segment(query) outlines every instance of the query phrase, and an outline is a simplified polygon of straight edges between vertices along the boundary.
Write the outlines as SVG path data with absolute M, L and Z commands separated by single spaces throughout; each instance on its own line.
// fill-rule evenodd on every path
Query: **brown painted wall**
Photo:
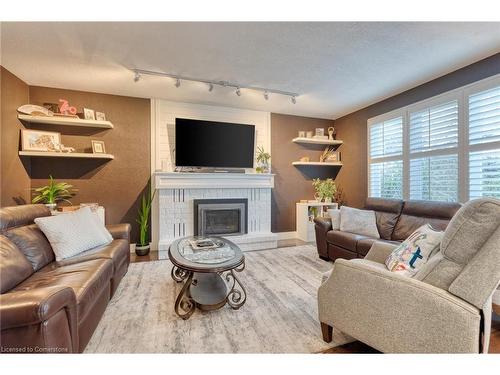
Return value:
M 346 194 L 347 203 L 355 207 L 362 207 L 368 192 L 367 175 L 367 119 L 385 113 L 440 94 L 474 82 L 500 73 L 500 53 L 499 53 L 451 73 L 360 110 L 335 120 L 335 126 L 339 139 L 345 140 L 341 148 L 343 151 L 342 156 L 344 165 L 339 174 L 337 180 L 338 184 L 343 187 Z
M 272 232 L 280 232 L 295 231 L 296 225 L 295 220 L 295 203 L 302 199 L 312 199 L 314 195 L 314 190 L 311 184 L 311 179 L 317 177 L 324 178 L 336 175 L 333 170 L 326 171 L 318 167 L 308 167 L 299 169 L 290 164 L 303 156 L 309 156 L 311 161 L 318 160 L 325 147 L 311 146 L 293 143 L 292 139 L 298 136 L 298 130 L 313 130 L 319 127 L 326 129 L 334 124 L 332 120 L 328 120 L 287 115 L 272 113 L 271 118 L 271 155 L 272 173 L 275 173 L 275 185 L 272 196 Z
M 0 76 L 1 86 L 1 147 L 0 178 L 1 182 L 0 186 L 1 190 L 0 203 L 1 206 L 9 206 L 30 201 L 30 179 L 29 175 L 30 165 L 29 160 L 25 160 L 25 166 L 18 155 L 19 139 L 20 130 L 22 126 L 17 119 L 17 108 L 20 106 L 29 102 L 29 89 L 28 85 L 1 66 Z
M 50 173 L 54 178 L 66 181 L 79 189 L 78 194 L 70 200 L 75 204 L 86 202 L 99 202 L 106 210 L 106 222 L 110 224 L 124 222 L 132 223 L 134 240 L 137 234 L 137 226 L 135 222 L 139 199 L 148 183 L 150 176 L 150 100 L 112 95 L 32 86 L 30 90 L 30 103 L 40 105 L 46 102 L 57 103 L 60 98 L 66 99 L 81 112 L 83 107 L 106 113 L 106 119 L 114 123 L 114 129 L 108 130 L 88 131 L 82 128 L 68 129 L 69 127 L 47 128 L 62 133 L 62 144 L 74 147 L 79 151 L 91 151 L 91 140 L 104 140 L 106 152 L 114 155 L 115 159 L 108 162 L 86 159 L 54 159 L 33 158 L 31 164 L 32 187 L 38 187 L 45 183 Z

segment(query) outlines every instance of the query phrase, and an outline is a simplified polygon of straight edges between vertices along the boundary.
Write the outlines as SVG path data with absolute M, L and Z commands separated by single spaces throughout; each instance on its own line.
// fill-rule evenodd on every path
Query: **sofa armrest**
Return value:
M 76 297 L 71 287 L 63 286 L 39 288 L 23 291 L 25 290 L 13 291 L 0 295 L 0 325 L 2 330 L 41 323 L 48 320 L 58 312 L 63 309 L 67 309 L 70 315 L 75 315 L 76 320 Z
M 480 336 L 480 310 L 446 291 L 423 282 L 357 261 L 337 259 L 333 270 L 327 281 L 321 285 L 318 291 L 319 315 L 320 321 L 337 328 L 341 331 L 383 352 L 430 353 L 439 353 L 478 352 Z
M 317 217 L 314 219 L 315 225 L 315 232 L 316 242 L 318 253 L 321 258 L 328 259 L 328 244 L 326 238 L 327 232 L 332 229 L 331 221 L 329 218 Z
M 127 223 L 124 223 L 120 224 L 114 224 L 106 225 L 107 230 L 108 230 L 114 239 L 125 239 L 129 241 L 130 243 L 130 237 L 131 225 Z
M 364 259 L 372 261 L 379 263 L 384 264 L 387 258 L 398 245 L 380 241 L 376 241 L 371 247 Z

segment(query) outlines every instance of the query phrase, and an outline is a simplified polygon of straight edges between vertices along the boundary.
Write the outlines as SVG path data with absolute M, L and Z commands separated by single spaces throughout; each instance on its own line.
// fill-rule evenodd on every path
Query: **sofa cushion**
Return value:
M 330 243 L 351 251 L 356 252 L 357 241 L 365 239 L 370 239 L 370 237 L 365 236 L 353 233 L 333 230 L 332 230 L 327 233 L 327 241 Z
M 64 266 L 96 259 L 110 259 L 113 263 L 113 274 L 124 264 L 129 262 L 130 254 L 130 248 L 128 240 L 124 239 L 119 239 L 111 242 L 110 244 L 102 246 L 86 251 L 74 256 L 57 262 L 58 266 Z
M 105 289 L 109 286 L 113 271 L 113 267 L 112 262 L 108 259 L 97 259 L 63 266 L 59 266 L 55 261 L 34 274 L 15 288 L 13 290 L 28 290 L 45 287 L 56 286 L 64 286 L 71 287 L 74 291 L 77 301 L 78 320 L 81 321 L 91 310 L 97 296 Z
M 36 223 L 47 237 L 54 251 L 55 255 L 57 261 L 76 255 L 82 252 L 102 245 L 109 244 L 112 240 L 112 236 L 98 220 L 89 207 L 84 207 L 76 211 L 61 215 L 34 219 Z
M 21 251 L 16 247 L 14 243 L 4 236 L 0 236 L 0 293 L 5 293 L 29 277 L 34 271 L 31 264 Z
M 375 211 L 377 227 L 381 239 L 390 240 L 403 206 L 403 201 L 395 199 L 372 198 L 368 198 L 365 203 L 365 209 Z
M 444 231 L 451 219 L 461 206 L 459 203 L 437 202 L 412 200 L 404 202 L 402 213 L 397 222 L 393 233 L 391 239 L 397 241 L 403 241 L 407 238 L 417 229 L 423 225 L 428 223 L 436 230 Z
M 46 206 L 42 204 L 30 204 L 28 205 L 22 205 L 9 207 L 5 207 L 0 209 L 0 230 L 5 230 L 11 228 L 32 224 L 34 223 L 34 219 L 40 217 L 50 216 L 51 214 L 50 210 Z
M 31 224 L 29 225 L 15 227 L 4 231 L 3 234 L 16 245 L 19 250 L 24 254 L 33 267 L 34 271 L 37 271 L 51 262 L 53 262 L 55 258 L 54 253 L 50 244 L 45 236 L 36 224 Z
M 340 230 L 347 232 L 355 233 L 375 238 L 380 238 L 377 227 L 376 222 L 375 211 L 364 210 L 343 206 L 340 209 Z

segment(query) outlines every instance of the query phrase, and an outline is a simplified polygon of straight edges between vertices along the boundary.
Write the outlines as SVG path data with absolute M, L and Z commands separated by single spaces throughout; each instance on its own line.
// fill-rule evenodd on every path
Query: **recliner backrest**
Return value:
M 445 232 L 440 248 L 440 253 L 431 259 L 417 274 L 416 278 L 433 285 L 442 288 L 474 305 L 479 308 L 483 307 L 486 301 L 497 286 L 500 279 L 500 200 L 491 198 L 482 198 L 466 202 L 451 220 Z

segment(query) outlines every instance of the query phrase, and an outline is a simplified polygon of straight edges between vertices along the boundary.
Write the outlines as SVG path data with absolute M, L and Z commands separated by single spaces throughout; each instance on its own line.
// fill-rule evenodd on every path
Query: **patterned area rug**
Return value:
M 149 262 L 133 263 L 108 306 L 102 319 L 86 349 L 85 353 L 316 353 L 344 343 L 343 337 L 334 337 L 334 341 L 328 344 L 323 341 L 317 315 L 317 289 L 320 284 L 322 273 L 331 269 L 332 264 L 319 259 L 314 246 L 306 245 L 245 253 L 246 259 L 246 269 L 238 275 L 247 291 L 247 303 L 237 311 L 226 305 L 217 311 L 205 312 L 196 310 L 189 320 L 183 320 L 174 313 L 174 301 L 182 286 L 171 279 L 170 273 L 172 265 L 168 260 Z

